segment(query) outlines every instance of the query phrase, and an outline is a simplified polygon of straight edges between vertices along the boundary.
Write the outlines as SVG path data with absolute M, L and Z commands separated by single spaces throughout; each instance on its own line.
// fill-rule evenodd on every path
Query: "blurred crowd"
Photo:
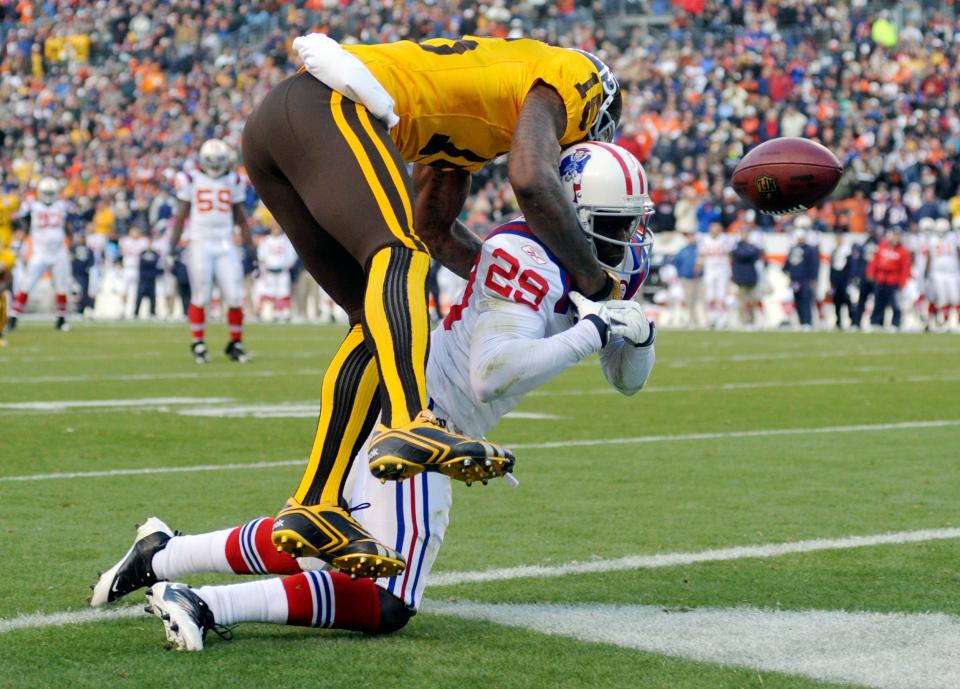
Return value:
M 808 215 L 820 232 L 915 231 L 922 219 L 946 219 L 960 226 L 960 168 L 955 162 L 960 144 L 960 28 L 951 3 L 808 0 L 452 0 L 448 2 L 309 0 L 149 0 L 134 3 L 117 0 L 0 0 L 0 243 L 9 243 L 19 204 L 30 196 L 42 174 L 58 178 L 71 205 L 70 229 L 101 238 L 92 244 L 114 246 L 135 227 L 146 236 L 162 234 L 173 213 L 172 183 L 175 172 L 191 164 L 202 141 L 217 136 L 236 146 L 247 114 L 264 93 L 297 67 L 290 45 L 297 35 L 319 29 L 344 42 L 377 42 L 468 34 L 533 38 L 597 53 L 613 67 L 626 93 L 618 143 L 632 151 L 646 166 L 656 207 L 654 230 L 707 233 L 714 223 L 734 237 L 746 223 L 760 232 L 782 230 L 784 219 L 750 216 L 728 184 L 736 162 L 754 144 L 783 135 L 818 139 L 837 154 L 847 170 L 832 200 Z M 502 163 L 478 173 L 462 219 L 482 234 L 517 210 Z M 269 233 L 268 223 L 254 223 L 259 238 Z M 257 200 L 252 189 L 247 206 L 255 215 Z

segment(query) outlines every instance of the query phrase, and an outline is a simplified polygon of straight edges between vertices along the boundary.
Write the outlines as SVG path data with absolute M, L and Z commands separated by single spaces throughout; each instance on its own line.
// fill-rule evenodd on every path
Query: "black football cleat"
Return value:
M 208 350 L 204 341 L 200 340 L 192 343 L 190 348 L 195 361 L 198 364 L 205 364 L 209 363 L 209 359 Z
M 509 451 L 485 440 L 476 440 L 451 431 L 443 420 L 437 419 L 430 411 L 422 411 L 411 423 L 401 427 L 391 428 L 379 424 L 371 441 L 368 456 L 371 472 L 380 479 L 401 481 L 425 471 L 439 472 L 469 485 L 476 481 L 486 484 L 489 479 L 502 476 L 513 471 L 516 457 Z
M 352 517 L 349 510 L 340 505 L 324 504 L 306 506 L 291 497 L 273 522 L 272 540 L 278 551 L 286 552 L 295 557 L 318 557 L 336 569 L 354 577 L 368 577 L 375 578 L 396 576 L 405 570 L 405 561 L 399 553 L 377 541 Z
M 208 631 L 212 630 L 221 637 L 228 640 L 232 638 L 232 631 L 216 623 L 212 611 L 203 599 L 185 584 L 161 582 L 154 585 L 146 593 L 148 605 L 143 609 L 163 621 L 167 641 L 167 648 L 182 651 L 203 651 L 203 643 Z
M 158 580 L 152 568 L 152 561 L 155 554 L 163 549 L 174 534 L 165 523 L 155 517 L 151 517 L 143 524 L 139 526 L 134 543 L 120 561 L 108 570 L 100 575 L 98 581 L 92 586 L 93 592 L 90 602 L 92 606 L 96 607 L 112 602 L 137 589 L 155 584 Z
M 225 354 L 233 361 L 241 363 L 246 363 L 251 360 L 249 356 L 246 352 L 241 341 L 237 340 L 229 342 L 225 350 Z
M 69 332 L 71 329 L 71 327 L 64 316 L 57 316 L 55 323 L 55 329 L 62 332 Z
M 18 322 L 18 316 L 14 315 L 10 315 L 7 322 L 5 330 L 6 333 L 9 333 L 16 329 Z

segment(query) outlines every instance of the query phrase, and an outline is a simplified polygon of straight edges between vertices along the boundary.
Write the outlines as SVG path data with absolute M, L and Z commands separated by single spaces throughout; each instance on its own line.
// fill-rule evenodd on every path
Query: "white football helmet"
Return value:
M 922 217 L 918 222 L 918 231 L 928 233 L 935 231 L 935 220 L 930 217 Z
M 653 245 L 653 236 L 648 226 L 655 209 L 648 193 L 647 177 L 641 164 L 630 152 L 616 145 L 598 142 L 585 142 L 570 146 L 561 153 L 560 176 L 566 196 L 574 204 L 581 228 L 591 239 L 595 254 L 602 266 L 620 275 L 647 274 Z M 630 269 L 631 262 L 626 260 L 626 252 L 635 249 L 640 259 L 636 267 Z M 619 256 L 618 260 L 605 260 L 614 256 Z
M 935 220 L 934 227 L 935 232 L 939 234 L 945 234 L 951 231 L 951 224 L 949 220 L 945 218 L 939 218 Z
M 233 160 L 233 153 L 231 148 L 223 141 L 219 139 L 208 139 L 201 147 L 199 153 L 199 165 L 205 174 L 211 177 L 219 177 L 226 173 L 230 167 Z
M 60 190 L 60 186 L 56 179 L 49 177 L 44 177 L 39 181 L 37 188 L 38 197 L 41 202 L 47 204 L 51 204 L 56 201 Z

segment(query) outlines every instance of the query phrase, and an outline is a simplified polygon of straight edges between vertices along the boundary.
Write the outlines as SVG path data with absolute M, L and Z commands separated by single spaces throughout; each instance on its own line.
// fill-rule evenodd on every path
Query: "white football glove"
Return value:
M 635 301 L 611 300 L 600 303 L 589 300 L 578 292 L 572 291 L 569 296 L 577 311 L 578 319 L 582 320 L 591 316 L 597 319 L 606 326 L 606 333 L 601 333 L 602 345 L 606 346 L 611 335 L 618 335 L 636 345 L 646 342 L 650 336 L 651 326 L 644 313 L 641 305 Z

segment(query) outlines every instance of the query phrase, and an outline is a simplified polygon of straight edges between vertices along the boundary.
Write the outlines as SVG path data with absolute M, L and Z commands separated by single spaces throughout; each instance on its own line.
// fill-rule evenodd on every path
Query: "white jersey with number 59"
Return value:
M 246 181 L 235 171 L 229 172 L 219 177 L 210 177 L 198 169 L 179 173 L 175 179 L 176 195 L 179 200 L 191 204 L 188 222 L 189 241 L 221 241 L 231 239 L 234 225 L 233 205 L 244 201 L 246 194 Z
M 47 204 L 40 201 L 33 201 L 24 210 L 30 215 L 30 232 L 35 252 L 47 255 L 55 253 L 64 247 L 67 206 L 66 202 L 58 199 L 51 204 Z

